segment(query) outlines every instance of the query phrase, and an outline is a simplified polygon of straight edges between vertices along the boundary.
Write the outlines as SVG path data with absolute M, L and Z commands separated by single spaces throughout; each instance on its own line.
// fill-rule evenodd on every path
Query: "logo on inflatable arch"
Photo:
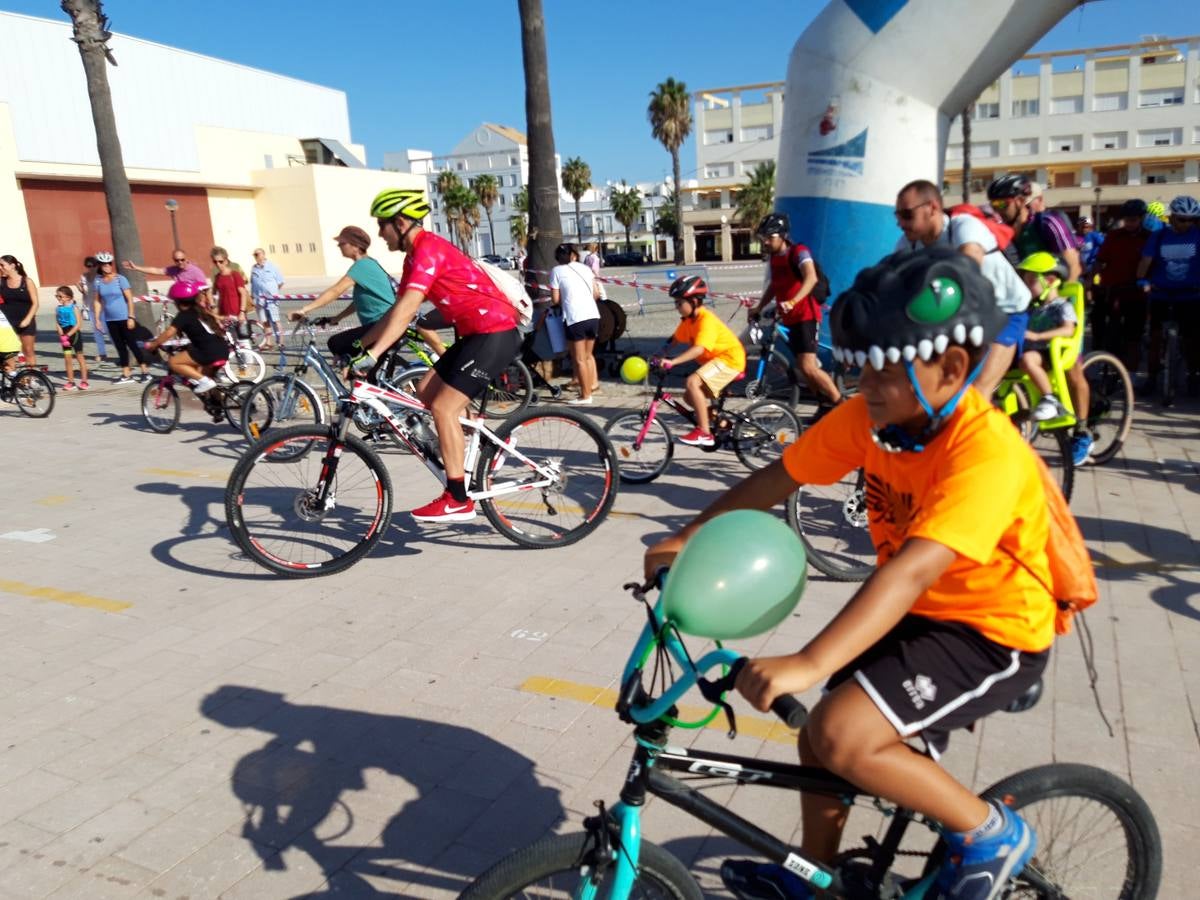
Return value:
M 859 134 L 845 142 L 834 146 L 810 151 L 807 155 L 807 167 L 809 176 L 834 175 L 844 175 L 861 176 L 864 171 L 865 152 L 868 129 L 864 128 Z

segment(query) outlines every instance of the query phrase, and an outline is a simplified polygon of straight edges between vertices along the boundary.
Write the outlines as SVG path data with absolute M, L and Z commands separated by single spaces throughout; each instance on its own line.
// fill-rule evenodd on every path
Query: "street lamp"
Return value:
M 178 204 L 175 199 L 168 199 L 165 203 L 165 208 L 169 211 L 173 242 L 173 248 L 180 248 L 180 241 L 177 228 L 176 215 Z

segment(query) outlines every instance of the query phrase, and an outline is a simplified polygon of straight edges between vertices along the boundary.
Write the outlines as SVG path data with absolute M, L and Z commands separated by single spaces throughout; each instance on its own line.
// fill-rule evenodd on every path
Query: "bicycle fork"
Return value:
M 659 399 L 655 398 L 650 404 L 646 415 L 634 443 L 634 450 L 640 450 L 647 434 L 655 418 L 658 407 L 660 403 Z

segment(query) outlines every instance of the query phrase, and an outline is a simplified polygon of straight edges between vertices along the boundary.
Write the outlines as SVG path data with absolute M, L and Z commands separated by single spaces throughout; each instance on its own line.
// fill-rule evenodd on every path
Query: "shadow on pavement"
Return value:
M 461 891 L 480 863 L 461 864 L 448 849 L 461 842 L 495 857 L 536 840 L 564 815 L 557 790 L 543 785 L 534 777 L 534 762 L 473 729 L 416 718 L 289 703 L 281 693 L 225 684 L 202 699 L 201 714 L 230 729 L 252 729 L 264 733 L 265 743 L 238 760 L 231 775 L 231 790 L 245 807 L 242 833 L 269 872 L 287 870 L 286 852 L 302 851 L 318 865 L 327 882 L 316 891 L 299 895 L 310 898 L 399 896 L 379 889 L 368 878 L 444 891 Z M 404 779 L 410 787 L 393 805 L 364 794 L 371 769 Z M 379 810 L 373 817 L 357 810 Z

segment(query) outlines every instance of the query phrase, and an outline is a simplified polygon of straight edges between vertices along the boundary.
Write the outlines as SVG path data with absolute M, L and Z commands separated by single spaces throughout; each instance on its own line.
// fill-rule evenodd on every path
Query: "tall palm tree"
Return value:
M 471 186 L 479 202 L 483 206 L 488 222 L 491 247 L 490 253 L 496 253 L 497 251 L 492 214 L 492 208 L 497 203 L 499 195 L 499 182 L 493 175 L 485 174 L 472 179 Z
M 457 180 L 449 185 L 442 197 L 443 207 L 447 217 L 452 240 L 465 252 L 469 252 L 469 242 L 473 234 L 475 225 L 479 222 L 478 200 L 472 190 Z
M 530 210 L 528 186 L 523 185 L 514 197 L 512 206 L 513 210 L 523 215 L 527 216 Z
M 435 190 L 440 197 L 444 214 L 447 220 L 448 231 L 451 241 L 458 247 L 457 227 L 458 211 L 449 198 L 453 199 L 454 191 L 462 186 L 461 180 L 455 172 L 448 169 L 439 173 L 435 181 Z
M 774 161 L 767 161 L 756 168 L 746 186 L 737 193 L 734 219 L 748 225 L 753 230 L 774 206 L 776 165 Z
M 78 45 L 85 74 L 96 138 L 114 253 L 117 260 L 130 259 L 140 263 L 144 260 L 133 208 L 131 191 L 124 164 L 105 64 L 118 65 L 108 45 L 111 36 L 108 17 L 103 13 L 101 0 L 62 0 L 60 8 L 72 18 L 73 39 Z M 134 293 L 140 295 L 146 293 L 146 282 L 143 273 L 131 271 L 126 274 Z
M 582 245 L 582 224 L 580 212 L 580 198 L 591 188 L 591 173 L 590 166 L 579 157 L 572 157 L 565 162 L 562 171 L 563 186 L 574 199 L 575 207 L 575 217 L 577 228 L 577 242 Z
M 669 77 L 651 92 L 648 114 L 653 136 L 670 152 L 672 159 L 675 199 L 674 262 L 683 262 L 681 177 L 679 150 L 691 131 L 693 121 L 691 111 L 690 97 L 685 84 Z
M 972 124 L 974 109 L 974 104 L 970 104 L 962 113 L 963 157 L 962 182 L 962 201 L 965 205 L 970 202 L 970 186 L 972 175 L 972 155 L 971 150 Z
M 561 218 L 553 132 L 543 10 L 541 0 L 518 0 L 521 23 L 529 163 L 529 215 L 530 269 L 549 271 L 554 265 L 554 249 L 561 241 Z
M 610 202 L 613 210 L 614 217 L 621 223 L 625 230 L 627 252 L 631 252 L 631 227 L 641 214 L 643 208 L 641 194 L 636 186 L 630 187 L 622 180 L 621 187 L 612 189 Z
M 524 214 L 518 213 L 510 218 L 509 222 L 510 236 L 514 244 L 523 251 L 527 241 L 527 226 Z

